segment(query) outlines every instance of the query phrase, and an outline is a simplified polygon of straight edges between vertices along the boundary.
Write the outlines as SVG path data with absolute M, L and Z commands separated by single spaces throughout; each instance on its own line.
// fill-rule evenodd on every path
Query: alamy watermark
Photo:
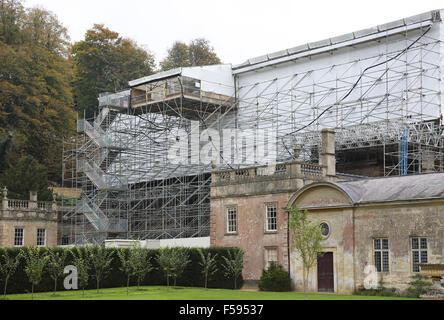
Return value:
M 226 129 L 218 130 L 211 128 L 201 129 L 199 121 L 191 121 L 190 130 L 179 129 L 170 133 L 168 137 L 169 146 L 168 153 L 168 161 L 172 164 L 193 164 L 197 165 L 201 164 L 206 165 L 212 164 L 217 165 L 249 165 L 253 164 L 258 165 L 271 165 L 276 163 L 277 153 L 277 142 L 276 129 Z
M 65 290 L 78 290 L 78 272 L 76 267 L 72 265 L 69 265 L 64 268 L 64 274 L 68 274 L 67 275 L 64 279 L 63 285 L 64 285 Z

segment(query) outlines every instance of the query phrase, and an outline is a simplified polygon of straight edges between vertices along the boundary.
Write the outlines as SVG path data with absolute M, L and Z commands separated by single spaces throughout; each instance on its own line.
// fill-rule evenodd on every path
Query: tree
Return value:
M 64 250 L 60 251 L 50 250 L 49 253 L 48 269 L 50 276 L 54 281 L 54 294 L 53 294 L 55 297 L 57 290 L 57 280 L 61 277 L 63 276 L 64 272 L 65 262 L 67 255 L 68 251 Z
M 8 188 L 8 197 L 12 199 L 22 199 L 24 200 L 29 199 L 29 191 L 37 191 L 39 200 L 46 201 L 52 200 L 52 191 L 48 189 L 48 185 L 49 185 L 46 168 L 30 155 L 28 155 L 21 158 L 14 164 L 9 164 L 8 170 L 5 170 L 0 177 L 0 183 Z
M 234 289 L 237 289 L 237 280 L 242 273 L 243 269 L 243 252 L 240 248 L 236 248 L 233 255 L 231 251 L 228 251 L 228 258 L 224 256 L 222 257 L 224 260 L 223 268 L 225 269 L 225 273 L 224 274 L 226 278 L 233 278 L 234 280 Z
M 161 70 L 166 71 L 172 69 L 182 67 L 201 66 L 221 64 L 221 62 L 214 50 L 209 41 L 203 38 L 199 38 L 191 41 L 188 45 L 177 40 L 168 51 L 168 55 L 164 60 L 160 62 Z
M 8 252 L 5 249 L 5 251 L 2 256 L 1 255 L 2 260 L 0 260 L 0 274 L 2 275 L 4 282 L 4 299 L 6 299 L 7 287 L 9 278 L 15 273 L 18 266 L 20 262 L 20 254 L 16 255 L 16 257 L 14 258 L 9 256 Z
M 89 251 L 91 264 L 94 271 L 94 275 L 96 280 L 97 288 L 97 294 L 99 291 L 101 279 L 102 280 L 105 278 L 109 271 L 113 258 L 114 251 L 110 251 L 103 247 L 98 247 L 93 249 Z
M 127 286 L 127 296 L 129 293 L 129 285 L 130 279 L 133 274 L 133 268 L 131 262 L 127 256 L 126 251 L 127 253 L 127 251 L 123 249 L 118 249 L 117 254 L 120 260 L 120 265 L 119 269 L 127 276 L 126 288 Z
M 28 277 L 28 278 L 32 285 L 32 301 L 34 298 L 34 287 L 38 285 L 41 281 L 44 269 L 49 259 L 49 256 L 45 254 L 41 248 L 35 247 L 31 247 L 29 248 L 21 250 L 21 254 L 25 261 L 25 271 Z
M 192 66 L 200 66 L 220 64 L 221 60 L 219 59 L 214 51 L 214 48 L 211 46 L 209 41 L 203 38 L 199 38 L 191 41 L 189 45 L 190 57 L 190 61 Z
M 190 262 L 188 250 L 185 248 L 173 248 L 173 263 L 174 273 L 173 271 L 174 286 L 176 286 L 177 280 L 183 273 Z
M 323 240 L 322 231 L 322 227 L 317 223 L 312 224 L 308 217 L 308 212 L 305 210 L 300 210 L 297 206 L 289 209 L 289 227 L 292 241 L 291 242 L 291 246 L 296 252 L 298 257 L 302 263 L 303 269 L 303 273 L 304 291 L 306 299 L 308 300 L 308 290 L 307 285 L 309 272 L 317 262 L 318 257 L 322 255 L 322 250 L 321 241 Z
M 94 27 L 86 32 L 85 39 L 74 44 L 72 50 L 75 78 L 73 84 L 73 90 L 76 104 L 76 108 L 81 114 L 85 113 L 87 117 L 92 117 L 97 110 L 99 92 L 115 92 L 126 89 L 130 80 L 152 74 L 155 68 L 154 56 L 150 53 L 140 47 L 134 42 L 128 39 L 123 38 L 116 32 L 110 30 L 103 25 L 95 24 Z
M 141 281 L 145 278 L 146 274 L 150 272 L 153 268 L 153 267 L 148 256 L 148 250 L 141 248 L 140 243 L 134 247 L 130 252 L 129 261 L 130 259 L 133 270 L 133 273 L 137 280 L 137 287 L 139 290 Z
M 213 255 L 212 256 L 210 251 L 206 256 L 205 256 L 202 249 L 199 248 L 198 251 L 201 258 L 201 260 L 199 263 L 202 268 L 202 274 L 204 278 L 204 286 L 207 290 L 208 281 L 212 275 L 216 273 L 218 269 L 216 265 L 217 261 L 216 263 L 217 254 Z
M 63 138 L 73 134 L 75 126 L 75 116 L 71 89 L 72 73 L 71 63 L 68 54 L 69 38 L 66 30 L 52 13 L 39 8 L 25 9 L 20 0 L 0 0 L 0 148 L 2 152 L 0 159 L 0 170 L 7 170 L 7 163 L 26 155 L 31 155 L 47 169 L 50 180 L 57 181 L 61 180 L 60 159 L 60 152 Z
M 86 247 L 82 250 L 77 247 L 75 249 L 71 249 L 70 252 L 73 257 L 73 265 L 76 267 L 79 284 L 82 289 L 82 295 L 84 298 L 84 291 L 85 287 L 87 287 L 89 279 L 89 273 L 90 267 L 88 259 L 92 248 Z
M 189 262 L 188 258 L 187 253 L 181 253 L 182 250 L 175 248 L 163 248 L 165 249 L 160 249 L 159 253 L 157 257 L 157 261 L 159 265 L 161 270 L 165 273 L 165 275 L 167 282 L 167 287 L 171 286 L 170 285 L 170 278 L 173 277 L 175 282 L 180 273 L 185 269 L 185 267 Z
M 190 62 L 189 55 L 190 57 L 189 49 L 188 45 L 180 41 L 176 41 L 168 51 L 168 56 L 164 60 L 160 62 L 160 66 L 163 71 L 174 69 L 180 67 L 185 67 L 190 66 Z
M 130 279 L 133 276 L 135 276 L 137 280 L 137 284 L 138 290 L 141 282 L 148 272 L 150 272 L 153 268 L 148 258 L 148 251 L 140 247 L 139 243 L 129 250 L 125 250 L 121 249 L 117 251 L 121 264 L 120 270 L 127 275 L 127 294 L 128 296 L 128 291 Z

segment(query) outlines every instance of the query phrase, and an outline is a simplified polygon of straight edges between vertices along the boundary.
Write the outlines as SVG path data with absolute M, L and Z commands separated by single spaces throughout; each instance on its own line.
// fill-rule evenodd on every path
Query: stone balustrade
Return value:
M 5 187 L 2 191 L 2 198 L 1 211 L 38 211 L 53 212 L 57 211 L 57 204 L 54 197 L 53 201 L 37 201 L 37 192 L 30 192 L 30 200 L 25 200 L 9 199 L 7 196 L 8 191 Z
M 296 161 L 294 162 L 286 163 L 269 166 L 263 166 L 240 169 L 220 171 L 216 171 L 212 173 L 212 183 L 233 183 L 253 179 L 259 177 L 306 177 L 326 177 L 326 167 L 317 164 L 305 163 Z

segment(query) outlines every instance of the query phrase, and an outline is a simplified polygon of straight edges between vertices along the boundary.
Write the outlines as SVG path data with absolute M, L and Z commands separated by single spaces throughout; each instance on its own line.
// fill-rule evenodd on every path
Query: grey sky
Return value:
M 432 10 L 444 8 L 443 0 L 402 0 L 369 0 L 365 1 L 357 0 L 350 1 L 344 0 L 327 1 L 313 0 L 290 1 L 278 0 L 226 0 L 220 1 L 212 0 L 159 0 L 155 1 L 129 0 L 25 0 L 25 6 L 30 7 L 39 5 L 55 13 L 69 31 L 72 41 L 77 41 L 83 38 L 85 31 L 95 23 L 102 23 L 112 30 L 118 32 L 123 36 L 134 40 L 155 54 L 157 62 L 164 58 L 168 49 L 175 40 L 187 41 L 199 37 L 204 37 L 209 40 L 224 63 L 240 63 L 249 58 L 354 31 Z

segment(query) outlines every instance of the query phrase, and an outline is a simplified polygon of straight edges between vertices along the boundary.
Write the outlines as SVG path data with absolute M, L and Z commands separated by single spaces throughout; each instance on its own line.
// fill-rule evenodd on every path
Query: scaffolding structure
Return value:
M 258 151 L 260 143 L 255 133 L 259 130 L 270 130 L 276 134 L 277 164 L 296 159 L 316 163 L 321 143 L 321 128 L 332 128 L 336 130 L 336 145 L 339 167 L 347 161 L 358 162 L 361 156 L 374 152 L 382 161 L 381 175 L 402 175 L 414 173 L 444 171 L 444 132 L 441 115 L 442 104 L 440 86 L 441 77 L 440 54 L 441 42 L 434 32 L 427 32 L 428 25 L 376 40 L 379 50 L 369 50 L 365 57 L 321 63 L 319 68 L 308 68 L 285 73 L 281 76 L 243 80 L 242 75 L 236 75 L 232 85 L 189 75 L 184 71 L 172 72 L 135 82 L 129 91 L 101 96 L 99 100 L 100 113 L 93 119 L 78 119 L 78 136 L 67 142 L 64 151 L 64 186 L 83 189 L 82 196 L 75 207 L 65 212 L 64 217 L 66 227 L 63 232 L 71 237 L 71 243 L 82 244 L 86 242 L 99 243 L 108 238 L 151 239 L 199 237 L 210 235 L 210 197 L 211 171 L 221 169 L 237 169 L 261 164 Z M 199 134 L 210 129 L 219 134 L 220 142 L 205 138 L 217 156 L 212 163 L 192 163 L 191 158 L 201 156 L 198 149 L 186 144 L 189 161 L 178 163 L 171 161 L 171 148 L 179 142 L 184 133 L 191 138 L 196 121 Z M 240 129 L 247 133 L 229 140 L 223 138 L 226 129 Z M 224 141 L 230 141 L 232 152 L 227 156 L 223 151 Z M 255 154 L 254 161 L 246 162 L 248 149 Z M 360 46 L 342 49 L 348 54 Z M 233 161 L 237 152 L 239 162 Z

